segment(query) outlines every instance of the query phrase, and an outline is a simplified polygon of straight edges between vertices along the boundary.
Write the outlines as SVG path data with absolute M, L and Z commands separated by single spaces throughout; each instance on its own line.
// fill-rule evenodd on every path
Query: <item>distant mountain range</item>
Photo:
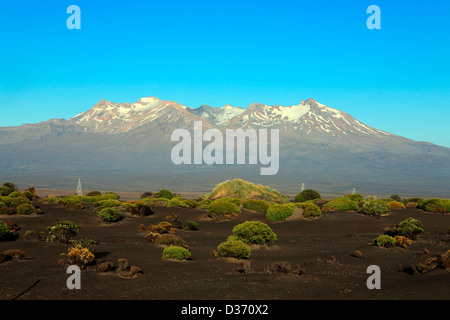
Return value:
M 151 96 L 132 103 L 118 103 L 102 100 L 88 110 L 69 119 L 53 119 L 35 124 L 0 128 L 0 179 L 16 181 L 19 185 L 55 188 L 76 188 L 76 178 L 81 177 L 86 189 L 149 191 L 168 187 L 176 191 L 209 191 L 218 183 L 228 179 L 239 178 L 266 185 L 286 193 L 297 193 L 302 182 L 306 187 L 316 189 L 326 194 L 341 194 L 350 193 L 354 187 L 359 192 L 367 194 L 424 194 L 450 197 L 450 149 L 425 142 L 418 142 L 370 127 L 344 112 L 331 108 L 312 99 L 302 100 L 298 105 L 284 106 L 254 103 L 246 108 L 227 106 L 220 108 L 203 105 L 198 108 L 191 108 L 172 101 L 165 101 Z M 216 128 L 223 131 L 228 128 L 280 129 L 280 170 L 276 176 L 259 176 L 259 166 L 249 165 L 173 165 L 169 154 L 176 143 L 169 139 L 174 129 L 183 128 L 192 130 L 194 121 L 202 121 L 204 128 Z

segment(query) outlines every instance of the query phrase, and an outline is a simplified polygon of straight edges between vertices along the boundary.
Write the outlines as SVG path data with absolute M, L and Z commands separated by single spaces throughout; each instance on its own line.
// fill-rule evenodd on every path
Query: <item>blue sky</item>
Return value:
M 144 96 L 154 96 L 195 107 L 205 104 L 218 107 L 228 104 L 245 107 L 254 102 L 291 106 L 311 97 L 320 102 L 348 113 L 368 125 L 415 140 L 426 141 L 450 147 L 450 46 L 450 1 L 400 1 L 362 0 L 272 1 L 262 0 L 156 1 L 144 0 L 110 1 L 59 0 L 23 1 L 0 2 L 0 127 L 40 122 L 53 118 L 69 118 L 90 108 L 102 98 L 116 102 L 133 102 Z M 81 30 L 68 30 L 66 8 L 73 3 L 81 8 Z M 366 8 L 373 3 L 381 8 L 381 30 L 368 30 Z

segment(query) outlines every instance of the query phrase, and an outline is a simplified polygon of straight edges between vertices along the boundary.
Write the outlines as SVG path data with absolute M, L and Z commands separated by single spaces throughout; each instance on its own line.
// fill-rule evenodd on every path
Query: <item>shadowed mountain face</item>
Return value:
M 308 188 L 315 188 L 325 194 L 349 194 L 355 187 L 359 193 L 374 194 L 434 195 L 445 197 L 450 196 L 449 171 L 450 149 L 424 142 L 414 141 L 367 126 L 346 113 L 321 104 L 310 98 L 292 106 L 271 106 L 255 103 L 246 109 L 227 105 L 221 108 L 215 108 L 205 105 L 195 109 L 170 101 L 164 101 L 154 97 L 140 99 L 134 103 L 115 103 L 102 100 L 90 109 L 68 120 L 54 119 L 42 123 L 0 128 L 0 179 L 16 181 L 20 185 L 53 188 L 75 188 L 78 176 L 82 178 L 85 189 L 136 191 L 169 188 L 175 191 L 209 191 L 218 183 L 229 179 L 240 178 L 275 188 L 284 193 L 297 193 L 302 182 Z M 171 150 L 178 142 L 171 142 L 171 134 L 176 129 L 183 128 L 193 132 L 194 121 L 202 121 L 203 129 L 216 128 L 225 133 L 227 129 L 278 129 L 280 141 L 280 161 L 278 174 L 271 176 L 260 176 L 260 165 L 174 165 L 171 160 Z M 210 143 L 204 142 L 203 147 Z

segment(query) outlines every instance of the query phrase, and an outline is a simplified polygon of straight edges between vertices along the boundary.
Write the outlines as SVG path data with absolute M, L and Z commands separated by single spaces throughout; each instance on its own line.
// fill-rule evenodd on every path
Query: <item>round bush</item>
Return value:
M 267 210 L 266 217 L 268 220 L 272 222 L 283 221 L 288 217 L 292 215 L 294 210 L 294 205 L 292 204 L 275 204 L 270 206 Z
M 102 200 L 95 202 L 94 206 L 97 207 L 106 208 L 117 207 L 121 206 L 122 203 L 118 200 L 112 199 L 108 199 L 106 200 Z
M 266 214 L 268 209 L 270 205 L 270 203 L 266 201 L 263 200 L 249 199 L 248 200 L 244 200 L 242 204 L 243 208 L 261 213 Z
M 450 212 L 450 200 L 445 200 L 437 198 L 431 198 L 433 199 L 422 200 L 419 202 L 417 207 L 424 210 L 428 212 Z
M 182 247 L 173 246 L 171 247 L 165 248 L 162 255 L 162 259 L 170 259 L 183 260 L 188 259 L 191 255 L 191 253 L 186 249 Z
M 120 198 L 120 196 L 113 192 L 107 192 L 103 195 L 103 199 L 108 200 L 119 200 Z
M 38 210 L 31 204 L 29 204 L 25 203 L 17 207 L 17 214 L 29 215 L 34 213 Z
M 354 201 L 347 197 L 337 197 L 339 198 L 335 198 L 328 202 L 323 205 L 322 210 L 327 210 L 348 211 L 357 210 L 359 209 L 358 204 Z
M 272 230 L 268 225 L 262 222 L 258 221 L 247 221 L 243 223 L 235 226 L 232 231 L 233 233 L 232 240 L 240 240 L 248 244 L 257 244 L 262 245 L 266 243 L 272 243 L 277 240 L 276 234 Z
M 86 196 L 101 196 L 101 192 L 99 191 L 91 191 L 87 193 Z
M 243 259 L 249 258 L 251 251 L 247 244 L 240 240 L 230 240 L 222 243 L 218 245 L 217 250 L 217 257 L 226 257 L 241 258 L 245 258 Z
M 8 226 L 8 225 L 1 221 L 0 222 L 0 241 L 3 241 L 8 239 L 11 235 L 12 234 Z
M 295 205 L 299 206 L 298 207 L 303 209 L 303 217 L 310 219 L 314 219 L 315 217 L 319 217 L 321 216 L 321 212 L 320 207 L 313 203 L 299 203 Z
M 103 208 L 98 214 L 98 215 L 103 221 L 108 223 L 112 222 L 116 222 L 122 219 L 122 214 L 117 209 L 111 208 Z
M 31 202 L 26 196 L 22 195 L 15 197 L 12 200 L 11 198 L 10 205 L 12 207 L 18 207 L 23 204 L 31 204 Z
M 361 212 L 368 215 L 379 216 L 387 213 L 391 210 L 387 202 L 382 200 L 373 200 L 365 203 L 364 204 L 362 208 Z
M 388 247 L 395 246 L 396 242 L 394 238 L 388 235 L 383 235 L 385 234 L 378 236 L 374 241 L 377 247 Z
M 130 203 L 129 209 L 126 210 L 130 211 L 133 215 L 144 216 L 148 216 L 154 214 L 154 212 L 153 208 L 149 205 L 144 203 L 138 202 L 136 204 L 132 205 Z
M 390 208 L 390 210 L 404 210 L 406 209 L 405 205 L 401 202 L 395 201 L 396 200 L 388 202 L 388 204 Z
M 310 200 L 320 199 L 321 197 L 321 195 L 316 191 L 312 189 L 306 189 L 303 191 L 295 197 L 295 201 L 298 202 L 304 202 Z
M 168 205 L 169 203 L 169 206 L 181 207 L 186 208 L 190 206 L 184 201 L 184 200 L 179 197 L 173 197 L 173 198 L 169 200 Z
M 46 240 L 50 242 L 69 243 L 72 237 L 76 236 L 79 232 L 82 226 L 76 224 L 71 221 L 58 221 L 53 227 L 48 227 L 46 231 L 47 235 Z
M 424 231 L 423 226 L 423 224 L 418 220 L 410 217 L 410 218 L 404 220 L 397 225 L 396 232 L 399 235 L 401 235 L 411 239 L 415 239 L 417 235 Z
M 66 206 L 70 206 L 74 205 L 79 204 L 82 202 L 82 196 L 74 195 L 70 195 L 72 196 L 67 196 L 59 200 L 59 204 L 60 203 Z
M 214 218 L 226 218 L 230 217 L 239 213 L 240 211 L 239 207 L 234 203 L 229 201 L 223 201 L 219 199 L 212 202 L 208 205 L 208 215 Z
M 156 193 L 155 196 L 157 198 L 165 198 L 170 200 L 171 199 L 175 196 L 173 194 L 170 190 L 164 189 L 162 189 Z
M 185 230 L 198 230 L 199 228 L 199 224 L 197 222 L 190 220 L 189 220 L 185 222 Z
M 364 201 L 364 197 L 362 195 L 358 194 L 348 194 L 343 196 L 346 197 L 352 200 L 353 201 L 358 202 L 362 202 Z

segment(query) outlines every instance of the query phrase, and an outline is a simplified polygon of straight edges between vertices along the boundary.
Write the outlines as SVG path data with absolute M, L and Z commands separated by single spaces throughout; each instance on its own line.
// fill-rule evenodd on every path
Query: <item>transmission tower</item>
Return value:
M 78 195 L 82 195 L 81 179 L 79 177 L 78 182 L 77 191 L 76 191 Z
M 356 194 L 356 188 L 353 188 L 352 194 Z
M 302 193 L 305 189 L 305 187 L 304 183 L 302 183 L 301 187 L 301 191 Z

